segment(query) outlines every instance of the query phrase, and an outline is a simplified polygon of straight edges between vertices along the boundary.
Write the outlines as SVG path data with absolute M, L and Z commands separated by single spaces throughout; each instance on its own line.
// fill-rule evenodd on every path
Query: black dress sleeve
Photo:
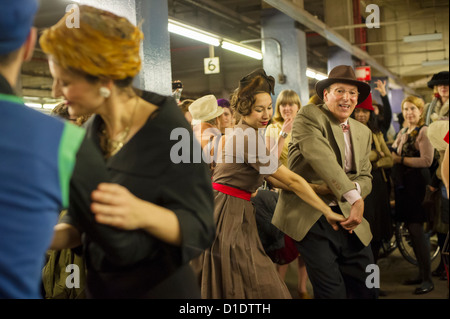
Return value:
M 386 94 L 385 96 L 381 96 L 383 107 L 383 120 L 381 124 L 380 128 L 385 136 L 390 127 L 392 119 L 392 111 L 388 96 Z
M 128 231 L 122 230 L 105 225 L 96 222 L 93 214 L 90 209 L 91 199 L 91 192 L 96 189 L 98 184 L 102 182 L 108 182 L 109 178 L 107 170 L 101 154 L 91 141 L 85 137 L 78 151 L 76 162 L 70 184 L 69 207 L 67 215 L 63 220 L 73 225 L 88 236 L 90 240 L 94 242 L 101 247 L 104 252 L 107 259 L 117 266 L 126 266 L 137 262 L 152 255 L 152 252 L 156 253 L 157 244 L 155 239 L 143 230 Z

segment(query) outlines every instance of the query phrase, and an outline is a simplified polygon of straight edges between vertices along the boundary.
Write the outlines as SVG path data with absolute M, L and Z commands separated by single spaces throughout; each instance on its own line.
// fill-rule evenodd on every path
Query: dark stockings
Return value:
M 419 278 L 424 282 L 432 283 L 431 270 L 430 247 L 429 241 L 426 237 L 423 224 L 419 223 L 409 223 L 408 228 L 414 252 L 418 263 L 419 271 Z

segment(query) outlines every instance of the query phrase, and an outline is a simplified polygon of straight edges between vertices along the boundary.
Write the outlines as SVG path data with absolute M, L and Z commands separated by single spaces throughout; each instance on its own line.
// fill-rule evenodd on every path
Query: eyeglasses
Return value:
M 336 88 L 333 90 L 333 94 L 337 97 L 339 98 L 344 96 L 346 94 L 344 93 L 349 93 L 349 97 L 352 98 L 357 98 L 359 94 L 360 93 L 356 90 L 348 90 L 348 91 L 341 88 Z

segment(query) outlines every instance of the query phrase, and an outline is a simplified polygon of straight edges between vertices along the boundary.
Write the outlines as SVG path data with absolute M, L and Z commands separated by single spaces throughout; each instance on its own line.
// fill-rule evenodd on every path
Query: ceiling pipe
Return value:
M 263 0 L 268 4 L 282 12 L 313 31 L 318 33 L 326 39 L 358 58 L 387 76 L 391 78 L 409 94 L 417 94 L 409 87 L 397 76 L 391 72 L 367 53 L 356 46 L 353 46 L 350 42 L 324 23 L 305 10 L 300 8 L 287 0 Z
M 240 43 L 246 44 L 249 43 L 259 42 L 268 41 L 274 41 L 277 47 L 277 56 L 279 60 L 280 68 L 280 72 L 278 76 L 278 80 L 280 84 L 284 84 L 286 81 L 286 77 L 283 69 L 282 50 L 280 42 L 277 39 L 268 37 L 270 38 L 266 38 L 254 39 L 240 41 Z
M 237 14 L 229 10 L 225 7 L 219 7 L 220 5 L 215 4 L 215 6 L 213 2 L 204 1 L 207 5 L 201 2 L 192 0 L 181 0 L 184 2 L 204 10 L 215 15 L 225 19 L 234 23 L 243 24 L 243 25 L 248 24 L 246 32 L 252 32 L 255 34 L 259 34 L 260 30 L 257 26 L 256 22 L 243 16 Z M 214 8 L 211 6 L 214 5 Z M 226 13 L 223 12 L 226 11 Z

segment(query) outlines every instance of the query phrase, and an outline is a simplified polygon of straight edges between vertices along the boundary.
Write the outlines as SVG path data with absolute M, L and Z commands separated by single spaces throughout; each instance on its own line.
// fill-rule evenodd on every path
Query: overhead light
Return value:
M 240 44 L 231 40 L 226 39 L 222 39 L 222 37 L 202 30 L 182 23 L 169 18 L 168 28 L 169 32 L 173 33 L 195 40 L 205 43 L 210 45 L 217 46 L 221 45 L 222 48 L 237 53 L 259 60 L 262 60 L 262 53 L 257 50 Z
M 182 36 L 214 46 L 220 46 L 220 41 L 219 37 L 196 28 L 188 26 L 178 22 L 169 19 L 168 28 L 169 32 L 177 34 Z
M 308 68 L 306 72 L 306 75 L 307 77 L 319 80 L 319 81 L 327 78 L 328 77 L 324 74 Z
M 432 34 L 427 34 L 415 35 L 405 36 L 403 39 L 404 42 L 412 42 L 431 41 L 442 40 L 442 33 L 430 33 Z
M 261 52 L 241 45 L 236 43 L 233 43 L 229 41 L 223 41 L 221 47 L 224 49 L 250 57 L 258 60 L 262 60 L 263 57 Z
M 438 60 L 424 61 L 422 62 L 422 66 L 436 66 L 445 65 L 449 65 L 449 61 L 448 59 L 444 59 L 442 60 Z

